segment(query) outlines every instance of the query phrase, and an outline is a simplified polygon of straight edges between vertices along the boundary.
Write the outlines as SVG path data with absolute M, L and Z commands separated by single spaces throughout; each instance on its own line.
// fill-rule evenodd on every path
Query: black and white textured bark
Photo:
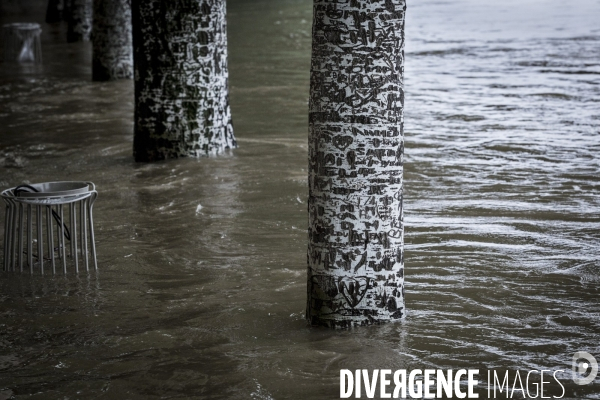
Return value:
M 67 42 L 89 41 L 92 29 L 93 0 L 65 0 L 66 4 L 65 11 L 68 25 L 67 30 Z
M 93 45 L 92 76 L 93 81 L 104 81 L 118 79 L 131 79 L 133 75 L 133 53 L 131 19 L 131 0 L 94 0 L 92 40 Z
M 406 5 L 404 0 L 314 0 L 313 39 L 309 110 L 309 222 L 307 319 L 314 325 L 345 327 L 374 324 L 404 318 L 403 229 L 402 189 L 403 181 L 403 117 L 404 21 Z
M 62 0 L 48 0 L 48 3 L 46 13 L 46 17 L 45 19 L 47 23 L 56 23 L 62 21 L 63 17 L 64 1 Z
M 233 131 L 229 101 L 225 0 L 188 0 L 182 1 L 132 0 L 135 90 L 134 158 L 138 161 L 150 161 L 187 156 L 195 157 L 218 154 L 229 148 L 237 147 Z

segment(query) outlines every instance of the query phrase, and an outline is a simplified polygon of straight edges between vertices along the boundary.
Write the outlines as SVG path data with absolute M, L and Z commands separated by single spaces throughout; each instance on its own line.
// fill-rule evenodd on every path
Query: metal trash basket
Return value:
M 25 62 L 42 63 L 42 55 L 40 38 L 41 28 L 38 23 L 11 23 L 3 25 L 4 41 L 4 61 L 7 62 L 15 61 L 20 62 Z
M 56 273 L 56 258 L 61 259 L 63 272 L 67 274 L 67 247 L 69 247 L 69 256 L 74 261 L 75 271 L 79 273 L 79 254 L 85 261 L 86 271 L 89 271 L 88 250 L 88 233 L 94 268 L 97 269 L 96 251 L 94 235 L 92 209 L 97 196 L 93 182 L 63 181 L 18 186 L 3 191 L 0 195 L 6 203 L 6 213 L 4 235 L 4 271 L 23 271 L 25 262 L 31 274 L 36 266 L 43 275 L 45 265 L 51 266 L 53 275 Z M 79 241 L 78 236 L 77 207 L 79 212 Z M 37 247 L 37 255 L 32 251 Z M 63 209 L 68 207 L 68 213 Z

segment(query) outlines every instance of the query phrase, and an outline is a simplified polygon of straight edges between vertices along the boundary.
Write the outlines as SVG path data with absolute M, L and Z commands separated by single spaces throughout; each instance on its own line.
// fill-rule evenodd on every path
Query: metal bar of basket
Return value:
M 53 274 L 57 273 L 56 272 L 56 268 L 54 244 L 54 237 L 53 220 L 52 216 L 53 210 L 52 206 L 49 206 L 49 210 L 48 211 L 50 215 L 49 221 L 50 229 L 50 240 L 51 252 L 51 265 L 52 263 Z
M 46 214 L 45 212 L 46 218 L 46 238 L 47 236 L 46 246 L 48 254 L 48 259 L 52 258 L 51 257 L 52 251 L 50 240 L 51 231 L 50 220 L 50 214 L 49 206 L 45 206 Z
M 15 201 L 12 202 L 13 216 L 13 226 L 11 232 L 12 240 L 11 251 L 11 255 L 12 259 L 10 262 L 11 270 L 15 272 L 17 268 L 17 264 L 19 257 L 19 238 L 18 236 L 20 228 L 22 224 L 22 217 L 19 212 L 19 203 Z
M 46 206 L 46 216 L 47 236 L 48 252 L 51 264 L 53 276 L 55 273 L 54 247 L 53 240 L 52 217 L 52 210 L 51 206 Z
M 97 263 L 95 243 L 93 223 L 93 217 L 92 210 L 93 204 L 97 196 L 97 192 L 93 191 L 93 192 L 88 202 L 89 227 L 90 233 L 91 248 L 94 265 L 96 271 L 98 268 Z
M 43 253 L 43 243 L 42 214 L 42 210 L 40 205 L 36 205 L 36 211 L 37 233 L 38 243 L 37 241 L 38 253 L 38 259 L 40 266 L 40 270 L 42 275 L 44 274 Z
M 10 209 L 10 205 L 7 201 L 5 213 L 5 228 L 4 233 L 5 231 L 4 240 L 4 244 L 3 248 L 5 249 L 4 254 L 4 271 L 8 271 L 8 254 L 7 250 L 8 246 L 8 241 L 9 233 L 8 235 Z
M 6 216 L 7 224 L 7 229 L 4 234 L 7 238 L 6 245 L 4 248 L 5 261 L 4 264 L 6 271 L 12 271 L 11 265 L 12 255 L 12 244 L 14 241 L 12 232 L 14 228 L 14 220 L 13 215 L 15 211 L 11 201 L 11 205 L 8 208 L 8 212 Z
M 83 221 L 83 214 L 82 209 L 83 205 L 82 204 L 83 200 L 79 200 L 76 204 L 77 205 L 78 203 L 79 207 L 79 234 L 80 246 L 79 251 L 82 258 L 83 260 L 83 241 L 82 243 L 83 237 L 83 228 L 84 230 Z M 76 208 L 76 213 L 77 211 L 77 206 Z
M 21 274 L 23 271 L 23 242 L 24 224 L 25 226 L 24 217 L 24 208 L 22 203 L 18 203 L 19 211 L 19 222 L 20 220 L 19 226 L 18 249 L 18 259 L 19 267 Z
M 27 206 L 27 214 L 28 218 L 27 229 L 27 246 L 28 264 L 30 269 L 30 273 L 33 274 L 33 259 L 32 238 L 33 234 L 32 217 L 32 209 L 30 203 Z
M 8 237 L 8 246 L 4 251 L 8 254 L 8 258 L 6 266 L 6 270 L 11 271 L 16 271 L 16 265 L 18 256 L 18 247 L 17 236 L 20 224 L 19 221 L 18 209 L 19 203 L 10 200 L 11 205 L 10 208 L 10 215 L 6 217 L 8 218 L 9 231 L 5 232 Z
M 60 234 L 61 250 L 64 274 L 68 273 L 67 272 L 66 261 L 66 253 L 64 233 L 64 217 L 63 206 L 61 203 L 59 206 L 60 226 L 61 224 Z
M 19 252 L 23 250 L 20 247 L 20 238 L 17 236 L 23 224 L 23 213 L 19 211 L 20 202 L 12 201 L 13 217 L 13 228 L 10 235 L 13 235 L 12 241 L 12 245 L 10 251 L 11 256 L 12 254 L 12 259 L 10 263 L 11 269 L 16 272 L 17 268 L 17 260 L 21 258 Z
M 13 231 L 14 236 L 13 239 L 13 259 L 11 263 L 12 269 L 13 271 L 17 271 L 17 263 L 19 266 L 22 261 L 22 235 L 24 222 L 22 205 L 19 202 L 15 201 L 13 203 L 14 222 Z
M 68 211 L 70 220 L 69 221 L 70 242 L 69 251 L 70 249 L 70 257 L 73 258 L 73 236 L 72 211 L 73 203 L 69 203 L 68 206 Z
M 18 245 L 17 238 L 19 222 L 18 207 L 18 203 L 13 201 L 11 202 L 12 214 L 12 220 L 13 218 L 12 228 L 10 232 L 11 238 L 10 257 L 11 259 L 9 263 L 11 271 L 16 271 L 16 266 L 18 254 L 17 255 L 18 249 Z
M 58 220 L 60 221 L 57 221 L 57 231 L 58 251 L 58 255 L 61 260 L 63 259 L 62 252 L 64 237 L 61 233 L 62 225 L 62 220 Z M 60 215 L 61 210 L 61 206 L 57 205 L 56 207 L 57 215 L 61 216 Z
M 5 253 L 8 254 L 8 257 L 6 265 L 8 271 L 13 270 L 12 264 L 13 256 L 13 249 L 14 237 L 13 233 L 15 226 L 14 227 L 15 222 L 14 217 L 15 214 L 13 202 L 11 200 L 11 207 L 10 205 L 9 215 L 7 216 L 8 222 L 8 229 L 5 233 L 8 237 L 7 247 L 5 247 Z
M 89 202 L 89 199 L 85 199 L 83 202 L 84 207 L 83 208 L 83 227 L 84 225 L 83 233 L 85 240 L 85 270 L 88 271 L 90 270 L 88 259 L 88 253 L 87 242 L 88 244 L 87 235 L 87 228 L 88 224 L 87 219 L 87 206 Z
M 12 252 L 12 245 L 14 241 L 12 233 L 14 229 L 14 217 L 13 219 L 14 212 L 14 208 L 11 203 L 11 205 L 9 208 L 9 214 L 7 215 L 8 223 L 8 229 L 5 234 L 8 238 L 7 246 L 5 248 L 5 252 L 7 255 L 6 266 L 8 272 L 12 270 L 11 264 L 13 263 L 11 261 L 13 257 Z
M 77 238 L 77 234 L 76 211 L 76 203 L 70 203 L 71 221 L 71 241 L 72 257 L 74 257 L 75 263 L 75 268 L 77 274 L 78 272 L 78 259 Z
M 86 271 L 89 271 L 88 243 L 87 234 L 87 204 L 88 200 L 84 198 L 81 203 L 81 207 L 82 219 L 81 223 L 82 231 L 82 242 L 83 240 L 82 250 L 85 256 L 85 263 Z

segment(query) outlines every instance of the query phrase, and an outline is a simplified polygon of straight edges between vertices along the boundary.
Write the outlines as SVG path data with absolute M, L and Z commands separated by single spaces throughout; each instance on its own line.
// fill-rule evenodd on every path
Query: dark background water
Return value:
M 51 277 L 0 273 L 0 399 L 157 399 L 161 398 L 326 399 L 339 397 L 339 370 L 346 369 L 480 368 L 482 380 L 486 370 L 566 370 L 557 375 L 566 388 L 565 398 L 600 398 L 600 378 L 588 386 L 575 386 L 570 379 L 572 353 L 584 349 L 600 360 L 600 30 L 600 1 L 510 0 L 501 2 L 466 0 L 420 1 L 408 4 L 406 62 L 406 151 L 405 190 L 407 319 L 401 323 L 344 331 L 312 329 L 303 321 L 306 290 L 307 103 L 312 9 L 310 0 L 232 0 L 228 2 L 231 100 L 239 149 L 222 157 L 136 165 L 132 158 L 133 82 L 91 83 L 89 43 L 65 44 L 65 25 L 42 25 L 43 65 L 26 67 L 0 62 L 0 187 L 60 179 L 94 181 L 100 194 L 95 209 L 99 273 Z M 0 0 L 0 22 L 43 21 L 45 0 Z M 561 395 L 560 387 L 551 385 L 547 394 Z

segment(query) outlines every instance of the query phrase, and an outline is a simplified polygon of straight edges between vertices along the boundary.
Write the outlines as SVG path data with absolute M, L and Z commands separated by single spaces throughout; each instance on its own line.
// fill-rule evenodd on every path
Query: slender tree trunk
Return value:
M 184 1 L 132 0 L 135 85 L 135 103 L 134 156 L 137 161 L 149 161 L 186 156 L 196 157 L 221 153 L 226 149 L 237 147 L 233 132 L 228 92 L 228 78 L 225 0 L 188 0 Z
M 94 0 L 92 41 L 93 45 L 92 76 L 93 81 L 103 81 L 117 79 L 129 79 L 133 77 L 133 57 L 131 15 L 131 0 Z
M 403 231 L 402 190 L 403 174 L 403 110 L 404 20 L 406 5 L 404 0 L 350 0 L 343 2 L 314 0 L 313 40 L 309 113 L 309 222 L 307 318 L 312 324 L 333 327 L 347 327 L 380 323 L 404 318 Z
M 60 22 L 63 17 L 63 10 L 64 4 L 63 0 L 48 0 L 48 3 L 46 13 L 46 19 L 45 17 L 47 23 L 53 23 Z
M 66 18 L 68 23 L 67 38 L 67 42 L 90 41 L 92 26 L 93 0 L 64 0 L 67 4 L 66 11 Z

